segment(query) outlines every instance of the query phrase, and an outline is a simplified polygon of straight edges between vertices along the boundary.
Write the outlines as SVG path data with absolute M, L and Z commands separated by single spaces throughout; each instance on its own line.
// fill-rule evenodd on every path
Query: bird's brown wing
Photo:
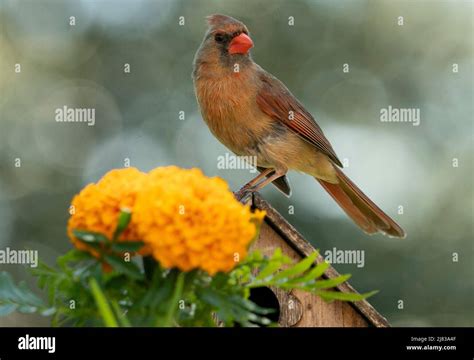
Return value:
M 256 98 L 257 104 L 261 110 L 267 115 L 284 124 L 290 129 L 307 141 L 313 145 L 320 151 L 326 155 L 336 164 L 342 168 L 342 165 L 331 145 L 312 116 L 303 106 L 279 80 L 269 74 L 262 71 L 260 75 L 261 87 Z

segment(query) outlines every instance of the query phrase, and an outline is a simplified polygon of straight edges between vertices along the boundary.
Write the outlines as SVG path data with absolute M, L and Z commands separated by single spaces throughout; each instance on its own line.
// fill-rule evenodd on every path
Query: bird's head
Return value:
M 200 63 L 227 65 L 231 65 L 237 62 L 244 63 L 250 60 L 249 50 L 253 47 L 253 42 L 249 36 L 248 28 L 241 22 L 231 17 L 225 15 L 215 14 L 207 17 L 208 29 L 205 35 L 202 43 L 196 55 L 196 61 Z
M 212 46 L 218 48 L 222 54 L 231 56 L 234 55 L 248 55 L 249 50 L 253 47 L 253 42 L 249 36 L 248 28 L 241 22 L 231 17 L 219 14 L 215 14 L 207 17 L 209 28 L 205 40 L 208 43 Z

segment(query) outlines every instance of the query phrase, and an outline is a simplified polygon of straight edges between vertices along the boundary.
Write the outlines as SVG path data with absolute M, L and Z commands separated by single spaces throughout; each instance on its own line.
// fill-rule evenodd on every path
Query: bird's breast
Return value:
M 245 74 L 239 73 L 224 77 L 200 78 L 195 80 L 195 88 L 197 97 L 203 117 L 211 131 L 219 140 L 231 150 L 237 154 L 242 155 L 248 155 L 271 126 L 270 121 L 265 118 L 258 107 L 256 101 L 256 95 L 257 89 L 251 85 L 251 82 Z

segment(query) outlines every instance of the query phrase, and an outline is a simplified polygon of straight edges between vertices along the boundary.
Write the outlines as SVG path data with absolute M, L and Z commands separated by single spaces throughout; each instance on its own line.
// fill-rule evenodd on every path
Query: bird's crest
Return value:
M 206 17 L 207 22 L 209 26 L 213 28 L 218 27 L 225 27 L 230 26 L 241 27 L 245 27 L 245 25 L 241 22 L 229 16 L 224 15 L 220 14 L 214 14 Z

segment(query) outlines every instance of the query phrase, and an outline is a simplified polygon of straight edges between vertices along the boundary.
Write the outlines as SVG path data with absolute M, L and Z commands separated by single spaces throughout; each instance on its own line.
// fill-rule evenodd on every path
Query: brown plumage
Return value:
M 209 28 L 195 57 L 193 75 L 196 96 L 204 119 L 212 132 L 221 142 L 237 155 L 255 156 L 261 174 L 246 185 L 245 190 L 255 191 L 272 182 L 285 193 L 289 195 L 289 187 L 285 175 L 288 170 L 297 170 L 315 177 L 354 222 L 366 232 L 370 234 L 381 232 L 394 237 L 405 237 L 403 229 L 378 207 L 351 181 L 345 176 L 341 169 L 342 165 L 331 145 L 312 116 L 304 107 L 279 80 L 264 70 L 251 59 L 249 51 L 253 44 L 249 36 L 247 27 L 239 21 L 224 15 L 213 15 L 208 17 Z

